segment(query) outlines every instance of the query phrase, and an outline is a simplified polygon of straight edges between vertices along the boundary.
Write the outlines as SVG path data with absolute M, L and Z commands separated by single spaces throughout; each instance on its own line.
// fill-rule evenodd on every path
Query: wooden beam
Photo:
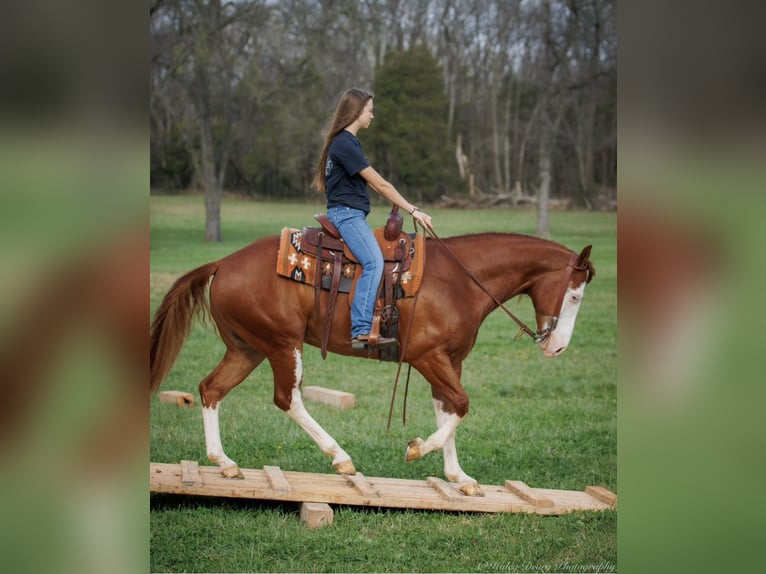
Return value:
M 292 490 L 292 488 L 290 484 L 279 467 L 275 466 L 264 466 L 263 469 L 271 486 L 272 489 L 279 492 L 288 492 Z
M 308 400 L 336 407 L 342 410 L 352 408 L 355 404 L 355 395 L 345 392 L 318 386 L 304 386 L 302 390 L 303 397 Z
M 463 495 L 451 487 L 450 484 L 436 477 L 431 476 L 427 478 L 427 484 L 429 485 L 437 491 L 441 497 L 452 502 L 463 500 L 464 496 Z
M 524 500 L 538 507 L 554 507 L 554 501 L 543 495 L 537 493 L 522 481 L 505 480 L 505 487 L 512 492 Z
M 369 482 L 365 476 L 358 472 L 354 475 L 345 475 L 346 480 L 363 496 L 369 498 L 380 498 L 380 493 Z
M 194 407 L 195 401 L 191 393 L 176 391 L 163 391 L 159 393 L 160 402 L 172 404 L 182 407 Z
M 201 486 L 203 482 L 200 474 L 198 462 L 197 461 L 183 460 L 181 462 L 181 481 L 184 486 Z
M 617 495 L 606 489 L 600 486 L 586 486 L 585 492 L 592 496 L 598 500 L 607 504 L 613 508 L 617 508 Z
M 328 504 L 324 503 L 303 502 L 300 506 L 300 519 L 310 528 L 318 528 L 332 525 L 334 517 L 333 510 Z

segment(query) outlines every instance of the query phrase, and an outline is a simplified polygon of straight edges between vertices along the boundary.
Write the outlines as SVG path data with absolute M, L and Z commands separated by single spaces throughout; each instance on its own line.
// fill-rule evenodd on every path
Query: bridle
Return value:
M 570 279 L 574 271 L 588 271 L 587 264 L 577 266 L 578 254 L 571 252 L 559 291 L 559 295 L 555 313 L 552 316 L 545 328 L 534 333 L 529 333 L 537 344 L 542 344 L 549 338 L 552 332 L 556 329 Z M 525 332 L 530 331 L 527 327 Z

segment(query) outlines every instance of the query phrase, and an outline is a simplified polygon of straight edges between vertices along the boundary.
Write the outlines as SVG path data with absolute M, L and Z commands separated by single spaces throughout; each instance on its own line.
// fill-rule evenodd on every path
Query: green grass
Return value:
M 334 526 L 311 532 L 299 521 L 296 505 L 154 495 L 151 499 L 151 566 L 153 571 L 258 571 L 262 572 L 405 571 L 556 571 L 616 568 L 616 512 L 584 513 L 555 517 L 377 510 L 336 507 Z M 592 483 L 616 491 L 616 218 L 613 213 L 557 212 L 551 214 L 552 238 L 578 251 L 591 242 L 597 275 L 587 291 L 570 347 L 562 357 L 549 360 L 526 338 L 513 342 L 517 327 L 501 312 L 492 313 L 481 328 L 475 349 L 463 365 L 463 383 L 471 399 L 470 413 L 457 432 L 458 453 L 464 470 L 483 484 L 502 484 L 507 479 L 521 480 L 533 487 L 581 490 Z M 399 392 L 390 433 L 385 430 L 396 365 L 332 355 L 322 362 L 318 349 L 305 347 L 304 382 L 355 393 L 356 407 L 343 411 L 308 402 L 310 412 L 351 456 L 358 470 L 368 476 L 422 479 L 430 475 L 442 476 L 442 455 L 438 451 L 410 464 L 403 461 L 406 442 L 415 436 L 428 437 L 435 425 L 428 383 L 413 370 L 409 393 L 406 426 L 401 423 L 403 384 Z M 322 205 L 263 203 L 226 197 L 222 210 L 224 242 L 213 246 L 203 241 L 204 205 L 200 196 L 151 197 L 152 313 L 173 278 L 193 267 L 225 255 L 263 235 L 309 224 Z M 226 453 L 246 469 L 275 465 L 285 470 L 332 473 L 330 462 L 304 432 L 272 403 L 272 382 L 269 364 L 263 364 L 226 398 L 221 407 L 221 434 Z M 168 462 L 190 459 L 209 464 L 206 458 L 200 411 L 161 404 L 155 396 L 151 403 L 151 461 Z M 488 230 L 534 233 L 536 215 L 531 211 L 491 210 L 464 211 L 429 209 L 441 237 Z M 196 395 L 198 382 L 217 364 L 224 348 L 214 330 L 196 325 L 162 388 L 188 391 Z M 531 302 L 527 299 L 510 303 L 522 317 L 532 318 Z M 388 210 L 376 205 L 369 221 L 381 226 Z

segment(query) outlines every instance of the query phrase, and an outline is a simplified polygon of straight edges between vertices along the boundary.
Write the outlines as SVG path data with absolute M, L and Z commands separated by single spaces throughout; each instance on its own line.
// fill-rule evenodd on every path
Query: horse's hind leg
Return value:
M 304 429 L 325 454 L 332 458 L 333 468 L 340 474 L 352 475 L 356 473 L 353 463 L 350 457 L 326 431 L 313 419 L 304 406 L 300 390 L 303 377 L 302 352 L 296 347 L 291 353 L 269 358 L 275 378 L 274 397 L 274 403 L 296 422 L 300 427 Z
M 244 478 L 242 473 L 237 464 L 226 455 L 222 446 L 219 427 L 219 411 L 220 403 L 229 391 L 243 381 L 263 359 L 263 355 L 253 352 L 244 352 L 234 349 L 229 349 L 217 367 L 200 383 L 199 388 L 201 398 L 206 447 L 208 459 L 219 465 L 222 475 L 228 478 Z

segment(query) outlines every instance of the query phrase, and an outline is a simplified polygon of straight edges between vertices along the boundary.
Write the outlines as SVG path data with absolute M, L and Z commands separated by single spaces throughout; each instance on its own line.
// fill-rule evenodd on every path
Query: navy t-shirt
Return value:
M 370 165 L 356 136 L 345 130 L 338 134 L 330 145 L 325 170 L 325 185 L 327 200 L 327 207 L 345 206 L 361 210 L 368 214 L 370 210 L 370 198 L 366 182 L 366 180 L 358 173 Z

